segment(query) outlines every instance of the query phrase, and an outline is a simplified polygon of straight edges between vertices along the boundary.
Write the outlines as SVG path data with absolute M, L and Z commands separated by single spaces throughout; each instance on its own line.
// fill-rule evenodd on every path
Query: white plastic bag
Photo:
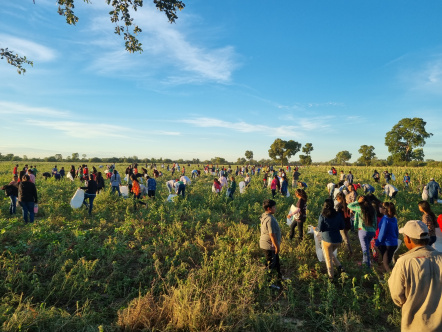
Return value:
M 70 204 L 73 209 L 77 209 L 81 207 L 83 203 L 84 199 L 84 196 L 85 192 L 81 189 L 77 189 L 70 202 Z
M 128 186 L 121 186 L 120 189 L 121 195 L 126 198 L 129 196 L 129 190 Z
M 424 187 L 422 194 L 422 200 L 424 200 L 424 201 L 428 200 L 429 196 L 428 198 L 429 195 L 428 194 L 428 188 L 426 187 Z
M 173 202 L 174 200 L 173 199 L 179 195 L 174 194 L 170 194 L 167 199 L 168 202 Z
M 72 181 L 74 181 L 74 180 L 71 173 L 69 172 L 68 172 L 66 177 Z
M 320 262 L 325 262 L 325 260 L 322 248 L 322 236 L 318 229 L 310 225 L 308 227 L 308 233 L 312 233 L 314 234 L 315 244 L 315 249 L 317 257 Z M 334 256 L 337 257 L 337 248 L 333 253 Z
M 290 218 L 287 218 L 287 225 L 290 226 L 295 219 L 299 219 L 300 215 L 300 209 L 292 204 L 290 209 L 288 215 L 292 215 L 291 216 Z
M 396 181 L 396 177 L 395 176 L 392 172 L 391 175 L 391 179 L 392 181 Z
M 242 180 L 239 184 L 239 189 L 241 194 L 243 194 L 245 190 L 245 182 L 243 181 Z
M 442 233 L 440 228 L 435 228 L 436 236 L 436 241 L 432 246 L 434 249 L 440 252 L 442 252 Z

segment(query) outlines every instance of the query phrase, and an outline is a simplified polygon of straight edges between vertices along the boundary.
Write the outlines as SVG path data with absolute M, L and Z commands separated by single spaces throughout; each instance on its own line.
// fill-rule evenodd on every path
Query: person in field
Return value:
M 222 190 L 222 186 L 220 182 L 217 178 L 215 178 L 213 184 L 213 188 L 215 193 L 219 194 L 221 191 Z
M 298 218 L 293 220 L 292 224 L 290 226 L 290 230 L 289 239 L 292 240 L 295 235 L 295 228 L 298 228 L 298 238 L 299 240 L 303 240 L 303 232 L 304 234 L 303 227 L 304 223 L 306 220 L 307 198 L 308 198 L 306 192 L 302 189 L 298 189 L 295 191 L 295 195 L 298 200 L 296 204 L 296 206 L 299 210 L 299 216 Z M 289 214 L 286 218 L 291 218 L 293 214 Z
M 347 206 L 344 193 L 340 192 L 336 195 L 336 200 L 337 204 L 335 204 L 335 207 L 336 211 L 342 214 L 344 221 L 344 227 L 341 231 L 340 229 L 341 236 L 349 251 L 349 256 L 353 255 L 353 250 L 349 239 L 349 235 L 348 234 L 352 226 L 350 218 L 351 218 L 351 213 Z
M 25 224 L 34 222 L 34 205 L 38 203 L 37 191 L 36 187 L 34 183 L 30 182 L 30 178 L 28 174 L 24 174 L 18 187 L 18 199 L 19 203 L 22 208 L 24 221 Z
M 112 189 L 111 193 L 114 193 L 116 190 L 118 193 L 120 197 L 121 195 L 120 188 L 119 188 L 121 184 L 121 178 L 117 170 L 115 169 L 114 168 L 113 174 L 110 179 L 110 181 Z
M 185 196 L 185 188 L 186 186 L 184 182 L 178 179 L 176 179 L 175 187 L 176 189 L 176 194 L 178 195 L 182 195 L 183 199 Z
M 430 204 L 426 201 L 420 201 L 418 204 L 419 211 L 423 214 L 422 217 L 422 222 L 426 224 L 429 230 L 429 241 L 428 245 L 430 246 L 434 243 L 436 242 L 436 232 L 435 227 L 436 229 L 438 225 L 437 222 L 437 218 L 433 211 L 432 212 Z
M 280 284 L 282 277 L 279 257 L 281 241 L 281 233 L 279 225 L 274 215 L 276 212 L 276 203 L 274 200 L 266 199 L 263 203 L 264 212 L 260 219 L 261 224 L 260 247 L 265 253 L 266 261 L 266 265 L 270 272 L 276 273 L 277 283 L 270 285 L 271 288 L 280 289 Z
M 350 170 L 349 173 L 346 178 L 347 178 L 348 184 L 351 185 L 353 184 L 354 177 L 352 173 L 351 172 Z
M 137 203 L 141 205 L 144 205 L 147 209 L 147 204 L 143 202 L 140 200 L 141 194 L 141 188 L 137 178 L 135 174 L 132 173 L 131 175 L 132 185 L 131 190 L 133 194 L 133 204 L 134 210 L 137 210 Z
M 327 184 L 327 190 L 329 194 L 330 198 L 334 199 L 334 191 L 336 187 L 336 184 L 332 182 L 331 182 Z
M 385 191 L 383 193 L 387 195 L 388 197 L 393 198 L 397 195 L 398 191 L 398 189 L 394 186 L 390 184 L 387 183 L 382 185 L 382 189 Z
M 373 194 L 375 192 L 375 188 L 369 184 L 362 184 L 361 187 L 364 191 L 364 194 Z
M 349 204 L 356 201 L 358 196 L 356 191 L 353 185 L 351 185 L 351 184 L 347 186 L 348 192 L 346 195 L 346 203 Z
M 404 178 L 403 176 L 403 181 L 405 189 L 407 189 L 408 188 L 410 183 L 411 183 L 411 179 L 409 175 L 407 174 L 409 173 L 405 173 Z
M 342 241 L 341 231 L 345 227 L 343 215 L 335 210 L 333 200 L 327 198 L 324 203 L 323 208 L 318 220 L 318 228 L 321 233 L 322 239 L 322 248 L 327 268 L 328 275 L 331 280 L 334 276 L 334 267 L 336 267 L 339 274 L 343 271 L 342 266 L 337 257 L 333 254 L 334 250 L 338 249 Z
M 100 191 L 105 189 L 105 182 L 101 172 L 97 172 L 97 174 L 95 180 L 97 183 L 97 193 L 100 193 Z
M 437 203 L 438 198 L 438 194 L 441 193 L 441 189 L 440 185 L 436 182 L 434 178 L 430 178 L 430 182 L 426 185 L 426 187 L 428 190 L 429 203 L 434 204 L 435 200 Z
M 274 175 L 271 184 L 271 188 L 272 196 L 273 200 L 275 198 L 276 190 L 279 189 L 280 185 L 279 179 L 278 179 L 277 175 Z
M 16 206 L 18 194 L 18 190 L 19 184 L 18 179 L 18 175 L 14 174 L 12 178 L 12 181 L 9 182 L 9 184 L 2 187 L 1 190 L 5 190 L 5 193 L 8 198 L 9 196 L 10 202 L 9 211 L 10 215 L 16 214 Z
M 85 187 L 79 187 L 79 189 L 81 189 L 85 190 L 83 205 L 84 205 L 88 208 L 88 212 L 89 216 L 91 216 L 93 207 L 93 203 L 96 196 L 97 190 L 97 184 L 92 174 L 91 173 L 87 182 L 87 186 Z M 86 203 L 86 199 L 88 199 L 89 203 Z
M 227 192 L 229 198 L 233 200 L 233 196 L 236 190 L 236 183 L 235 178 L 236 177 L 232 176 L 230 178 L 231 181 Z
M 393 302 L 400 307 L 402 312 L 401 327 L 401 332 L 415 332 L 420 331 L 431 332 L 442 331 L 442 253 L 438 252 L 428 245 L 429 237 L 429 232 L 428 227 L 421 221 L 413 220 L 407 222 L 405 226 L 398 231 L 404 235 L 404 243 L 409 251 L 400 257 L 397 261 L 388 280 L 388 284 Z
M 280 190 L 283 197 L 285 197 L 287 196 L 288 188 L 288 184 L 285 174 L 284 174 L 281 179 L 282 179 L 281 188 Z M 249 177 L 249 181 L 250 183 L 250 179 Z
M 148 176 L 147 179 L 147 189 L 148 197 L 153 197 L 151 198 L 155 199 L 155 196 L 157 184 L 155 179 Z
M 370 267 L 370 243 L 375 234 L 377 221 L 376 220 L 376 212 L 374 208 L 368 198 L 368 196 L 360 196 L 357 202 L 354 202 L 347 205 L 348 208 L 355 213 L 354 222 L 355 220 L 355 226 L 358 230 L 358 236 L 360 241 L 361 247 L 363 254 L 363 261 L 369 269 Z
M 375 244 L 379 251 L 383 266 L 386 272 L 391 272 L 390 265 L 392 261 L 394 253 L 398 246 L 398 235 L 399 235 L 397 218 L 395 217 L 396 213 L 395 205 L 391 202 L 386 202 L 382 203 L 384 215 L 383 217 L 379 222 L 378 226 L 379 232 Z
M 376 170 L 374 170 L 374 172 L 372 176 L 372 177 L 376 183 L 378 183 L 380 178 L 380 175 L 378 171 Z

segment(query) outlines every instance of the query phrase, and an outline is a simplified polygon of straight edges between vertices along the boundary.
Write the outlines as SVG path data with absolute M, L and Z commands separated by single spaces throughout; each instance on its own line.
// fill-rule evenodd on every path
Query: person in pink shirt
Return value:
M 28 167 L 27 174 L 28 174 L 30 178 L 30 182 L 34 183 L 35 185 L 35 175 L 34 175 L 32 170 L 29 168 Z
M 276 190 L 279 185 L 279 180 L 276 174 L 273 178 L 273 179 L 271 183 L 272 198 L 274 198 L 276 193 Z

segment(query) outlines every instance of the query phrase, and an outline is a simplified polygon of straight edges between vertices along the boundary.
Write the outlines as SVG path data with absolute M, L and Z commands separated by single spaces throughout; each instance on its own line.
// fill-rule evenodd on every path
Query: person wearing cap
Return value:
M 417 220 L 407 221 L 405 226 L 399 230 L 399 233 L 404 234 L 404 243 L 409 251 L 403 255 L 398 259 L 390 277 L 388 283 L 392 299 L 394 303 L 402 308 L 401 331 L 442 331 L 442 254 L 427 245 L 430 238 L 428 227 L 421 221 Z
M 428 195 L 430 203 L 433 204 L 434 204 L 435 199 L 437 203 L 438 198 L 438 194 L 441 193 L 441 189 L 440 185 L 436 182 L 434 178 L 430 178 L 430 182 L 426 185 L 426 187 L 428 190 Z

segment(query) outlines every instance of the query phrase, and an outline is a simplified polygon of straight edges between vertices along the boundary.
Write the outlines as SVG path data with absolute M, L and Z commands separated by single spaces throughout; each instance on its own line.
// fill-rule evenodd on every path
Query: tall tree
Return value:
M 297 142 L 292 140 L 286 141 L 279 138 L 273 142 L 268 151 L 269 153 L 269 157 L 276 161 L 281 163 L 281 167 L 282 166 L 289 161 L 287 160 L 301 150 L 301 144 Z
M 115 25 L 114 33 L 120 35 L 124 35 L 125 46 L 126 50 L 131 53 L 136 52 L 143 52 L 142 45 L 135 36 L 143 31 L 133 22 L 132 16 L 136 12 L 138 8 L 142 7 L 144 0 L 105 0 L 108 5 L 112 7 L 109 13 L 111 22 Z M 152 0 L 157 9 L 165 13 L 170 23 L 174 23 L 177 18 L 177 10 L 181 10 L 186 6 L 181 0 Z M 13 51 L 9 51 L 7 47 L 5 48 L 0 48 L 0 59 L 5 59 L 10 64 L 16 67 L 19 74 L 26 72 L 22 65 L 27 64 L 33 65 L 32 61 L 27 60 L 25 56 L 20 56 Z M 73 10 L 74 8 L 75 0 L 56 0 L 58 7 L 58 13 L 66 17 L 66 22 L 71 25 L 75 25 L 79 19 L 75 14 Z M 82 0 L 90 4 L 92 0 Z
M 245 152 L 245 156 L 248 160 L 249 158 L 249 161 L 253 159 L 253 152 L 249 150 L 248 150 L 246 151 Z
M 306 155 L 301 155 L 299 156 L 301 164 L 304 165 L 310 165 L 312 162 L 312 160 L 310 156 L 311 151 L 313 151 L 313 147 L 312 143 L 306 143 L 302 149 L 302 152 Z
M 421 118 L 403 118 L 393 127 L 391 131 L 387 132 L 385 138 L 385 144 L 392 155 L 394 160 L 409 161 L 413 159 L 413 148 L 422 147 L 425 145 L 425 139 L 433 135 L 432 133 L 427 133 L 425 129 L 426 122 Z
M 371 144 L 370 146 L 366 145 L 362 145 L 358 151 L 361 155 L 361 157 L 357 159 L 359 163 L 363 163 L 367 166 L 369 166 L 370 165 L 372 160 L 375 156 L 374 149 L 375 149 Z
M 341 163 L 344 164 L 349 160 L 350 160 L 352 155 L 351 154 L 349 151 L 346 150 L 338 152 L 335 159 L 336 159 L 337 163 Z
M 75 152 L 77 153 L 72 153 L 72 161 L 78 161 L 79 159 L 79 153 Z

